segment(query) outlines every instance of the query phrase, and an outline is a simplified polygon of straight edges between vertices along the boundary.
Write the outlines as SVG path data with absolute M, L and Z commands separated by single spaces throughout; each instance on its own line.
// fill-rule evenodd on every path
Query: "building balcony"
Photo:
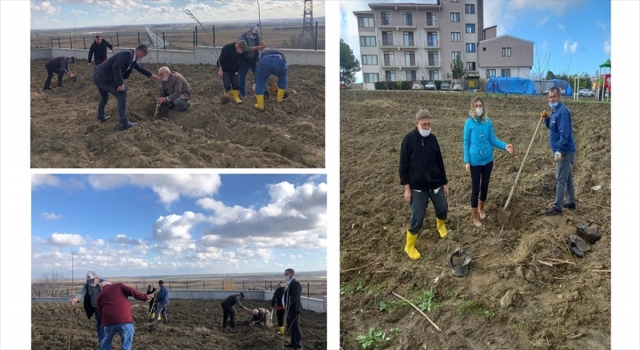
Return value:
M 434 60 L 427 60 L 426 63 L 426 67 L 429 68 L 440 68 L 441 64 L 440 60 L 436 59 Z
M 384 59 L 382 63 L 382 68 L 385 69 L 400 69 L 398 70 L 407 69 L 417 69 L 419 68 L 418 61 L 414 60 L 408 60 L 408 61 L 397 59 L 399 60 L 388 60 Z
M 440 48 L 440 44 L 439 40 L 428 40 L 423 42 L 423 47 L 429 49 L 438 49 Z
M 436 19 L 423 19 L 421 22 L 422 27 L 427 29 L 438 28 L 440 27 L 440 24 L 438 20 Z
M 418 42 L 414 40 L 382 40 L 382 44 L 381 47 L 384 48 L 417 48 Z
M 417 26 L 416 20 L 412 19 L 401 19 L 381 20 L 379 19 L 377 24 L 379 28 L 398 28 L 396 29 L 405 28 L 416 28 Z

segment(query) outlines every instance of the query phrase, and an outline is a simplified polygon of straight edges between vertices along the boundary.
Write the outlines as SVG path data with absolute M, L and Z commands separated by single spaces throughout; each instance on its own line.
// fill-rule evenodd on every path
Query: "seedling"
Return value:
M 371 327 L 366 335 L 357 335 L 356 339 L 361 345 L 363 350 L 371 349 L 375 350 L 379 349 L 379 344 L 392 338 L 388 337 L 384 331 L 378 331 L 373 327 Z

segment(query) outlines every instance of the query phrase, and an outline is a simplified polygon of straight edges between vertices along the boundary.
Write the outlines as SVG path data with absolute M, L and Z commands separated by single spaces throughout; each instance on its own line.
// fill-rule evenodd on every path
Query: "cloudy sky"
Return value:
M 326 176 L 304 175 L 32 175 L 32 247 L 31 252 L 32 278 L 37 278 L 46 270 L 57 269 L 66 276 L 71 277 L 71 251 L 74 251 L 75 276 L 93 270 L 104 276 L 134 276 L 168 274 L 279 272 L 288 267 L 303 271 L 326 271 L 326 201 L 327 195 Z
M 507 34 L 534 42 L 534 71 L 537 64 L 535 54 L 537 48 L 542 63 L 545 56 L 549 58 L 548 70 L 558 73 L 581 74 L 585 72 L 594 76 L 600 64 L 611 58 L 611 1 L 562 0 L 558 1 L 524 0 L 498 1 L 488 1 L 484 0 L 484 28 L 497 25 L 498 35 Z M 366 2 L 354 1 L 344 1 L 340 2 L 341 12 L 341 36 L 352 48 L 356 57 L 360 60 L 357 20 L 352 11 L 369 11 L 368 3 L 385 2 L 408 2 L 405 0 L 371 0 Z M 358 82 L 362 81 L 360 72 L 358 74 Z
M 201 22 L 243 20 L 252 21 L 258 19 L 258 0 L 236 0 L 230 1 L 208 0 L 45 0 L 31 0 L 31 29 L 48 29 L 73 28 L 75 20 L 76 28 L 105 25 L 155 24 L 188 22 L 192 21 L 181 8 L 189 9 Z M 304 7 L 304 2 L 300 0 L 260 0 L 260 19 L 291 18 L 302 18 Z M 324 1 L 315 1 L 313 5 L 313 12 L 316 17 L 324 16 Z

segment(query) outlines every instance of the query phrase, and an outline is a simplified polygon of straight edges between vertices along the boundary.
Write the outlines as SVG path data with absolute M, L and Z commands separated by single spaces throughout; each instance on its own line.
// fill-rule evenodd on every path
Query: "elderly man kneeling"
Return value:
M 184 77 L 179 72 L 171 72 L 169 68 L 164 66 L 159 69 L 159 76 L 161 80 L 161 84 L 159 87 L 157 97 L 157 104 L 166 105 L 172 110 L 175 106 L 180 111 L 186 111 L 190 105 L 189 101 L 191 97 L 190 86 Z
M 250 324 L 252 326 L 254 325 L 265 326 L 270 317 L 270 312 L 267 310 L 263 308 L 252 309 L 252 318 Z

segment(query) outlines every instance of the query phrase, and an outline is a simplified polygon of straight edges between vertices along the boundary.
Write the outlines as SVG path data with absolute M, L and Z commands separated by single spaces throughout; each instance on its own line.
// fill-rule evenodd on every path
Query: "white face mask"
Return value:
M 160 80 L 164 81 L 168 81 L 168 75 L 167 77 L 164 77 Z
M 419 129 L 419 131 L 422 137 L 426 137 L 430 135 L 431 131 L 431 128 L 427 129 Z
M 285 276 L 286 281 L 289 282 L 292 280 L 291 276 L 287 276 L 289 275 Z
M 483 108 L 477 108 L 475 109 L 476 113 L 476 116 L 479 117 L 481 116 L 483 112 Z

